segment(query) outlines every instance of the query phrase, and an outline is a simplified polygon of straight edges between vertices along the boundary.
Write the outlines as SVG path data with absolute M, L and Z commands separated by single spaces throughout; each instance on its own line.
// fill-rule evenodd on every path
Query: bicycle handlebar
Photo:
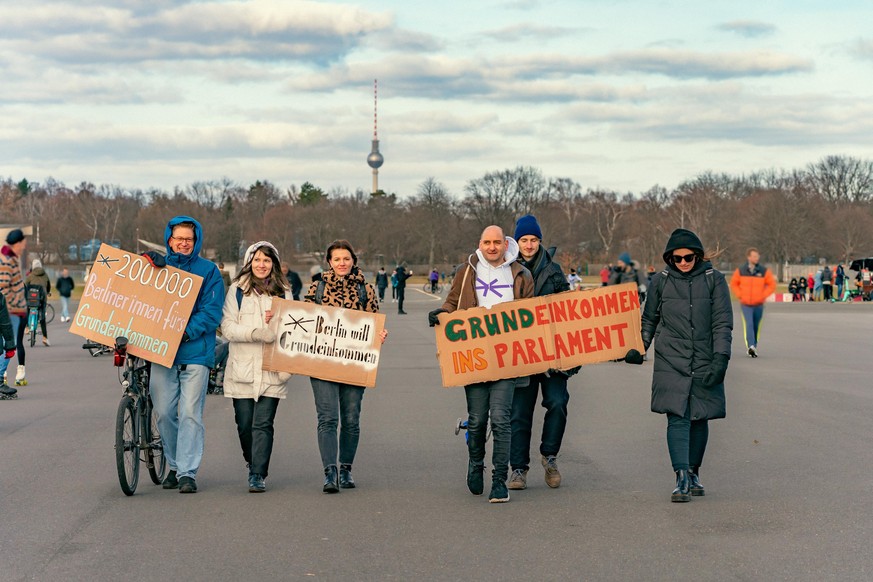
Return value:
M 82 345 L 82 349 L 101 349 L 105 348 L 108 349 L 107 347 L 102 344 L 98 343 L 91 342 L 87 342 Z

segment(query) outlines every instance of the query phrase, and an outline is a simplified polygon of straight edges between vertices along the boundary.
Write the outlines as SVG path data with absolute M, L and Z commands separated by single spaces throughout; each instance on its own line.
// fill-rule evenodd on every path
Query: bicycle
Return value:
M 433 294 L 441 294 L 445 288 L 443 284 L 437 283 L 434 287 L 429 281 L 422 286 L 422 290 L 426 293 Z
M 43 288 L 37 285 L 31 285 L 26 287 L 27 320 L 27 328 L 29 335 L 29 341 L 30 347 L 34 346 L 38 332 L 38 328 L 40 323 L 41 307 L 45 299 L 45 292 Z
M 138 486 L 140 460 L 146 464 L 152 482 L 156 485 L 161 484 L 166 472 L 166 459 L 163 454 L 163 447 L 149 390 L 150 363 L 127 352 L 128 340 L 121 336 L 116 338 L 114 349 L 114 364 L 118 369 L 119 381 L 123 389 L 123 394 L 117 410 L 115 441 L 115 453 L 118 476 L 121 488 L 125 495 L 132 496 Z M 92 342 L 87 342 L 81 347 L 90 351 L 103 346 Z

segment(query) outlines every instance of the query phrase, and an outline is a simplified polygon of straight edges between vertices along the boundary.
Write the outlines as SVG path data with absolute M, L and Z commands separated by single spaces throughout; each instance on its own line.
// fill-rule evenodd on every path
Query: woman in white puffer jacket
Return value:
M 271 306 L 273 297 L 291 298 L 290 286 L 281 269 L 277 250 L 270 242 L 260 241 L 250 246 L 246 251 L 243 268 L 228 290 L 225 300 L 221 325 L 223 337 L 229 341 L 229 353 L 224 382 L 224 396 L 233 399 L 235 418 L 243 454 L 249 469 L 249 492 L 264 492 L 273 443 L 274 420 L 279 401 L 286 397 L 286 383 L 292 374 L 262 371 L 263 344 L 275 341 L 275 333 L 268 326 L 272 316 Z

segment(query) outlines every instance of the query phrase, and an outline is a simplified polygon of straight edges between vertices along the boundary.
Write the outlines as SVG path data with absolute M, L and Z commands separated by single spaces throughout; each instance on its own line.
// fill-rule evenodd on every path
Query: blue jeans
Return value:
M 341 383 L 327 381 L 316 378 L 310 378 L 317 412 L 318 426 L 318 444 L 323 466 L 326 468 L 337 464 L 337 459 L 339 455 L 339 463 L 349 465 L 353 464 L 358 446 L 360 434 L 360 411 L 365 388 Z M 337 436 L 337 428 L 341 421 L 339 440 Z
M 13 342 L 12 346 L 5 346 L 9 349 L 16 347 L 18 330 L 21 324 L 21 320 L 18 316 L 10 315 L 10 319 L 13 327 Z M 10 363 L 10 359 L 6 359 L 4 354 L 0 354 L 0 382 L 2 382 L 3 375 L 5 374 Z M 14 378 L 10 378 L 11 382 L 7 381 L 7 383 L 14 383 Z
M 492 476 L 494 480 L 506 481 L 508 470 L 511 435 L 511 414 L 515 383 L 514 378 L 465 386 L 468 417 L 468 448 L 470 460 L 474 465 L 480 466 L 484 465 L 486 434 L 490 414 L 493 443 L 492 460 Z
M 759 336 L 760 326 L 763 314 L 764 306 L 762 305 L 755 306 L 741 305 L 745 336 L 746 347 L 757 346 Z
M 60 299 L 62 308 L 61 313 L 61 317 L 65 319 L 69 318 L 69 303 L 70 299 L 69 297 L 61 296 Z
M 150 389 L 164 448 L 164 454 L 171 470 L 177 471 L 177 477 L 196 477 L 201 461 L 204 447 L 205 431 L 202 419 L 209 373 L 209 367 L 195 364 L 175 365 L 170 368 L 151 363 Z
M 545 457 L 559 454 L 566 426 L 569 395 L 567 388 L 567 376 L 554 373 L 548 377 L 543 374 L 532 375 L 529 386 L 515 387 L 512 407 L 510 463 L 513 469 L 529 470 L 530 460 L 530 447 L 532 434 L 533 416 L 540 390 L 542 391 L 542 406 L 546 409 L 539 452 Z

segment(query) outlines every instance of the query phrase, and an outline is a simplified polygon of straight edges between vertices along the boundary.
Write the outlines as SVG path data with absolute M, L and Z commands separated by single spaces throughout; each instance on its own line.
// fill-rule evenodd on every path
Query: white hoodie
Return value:
M 504 261 L 499 267 L 494 267 L 485 259 L 480 250 L 475 251 L 479 261 L 476 266 L 476 274 L 475 289 L 479 306 L 488 308 L 498 304 L 514 300 L 514 283 L 511 266 L 518 256 L 519 252 L 518 243 L 511 237 L 506 236 L 508 244 L 504 257 Z

